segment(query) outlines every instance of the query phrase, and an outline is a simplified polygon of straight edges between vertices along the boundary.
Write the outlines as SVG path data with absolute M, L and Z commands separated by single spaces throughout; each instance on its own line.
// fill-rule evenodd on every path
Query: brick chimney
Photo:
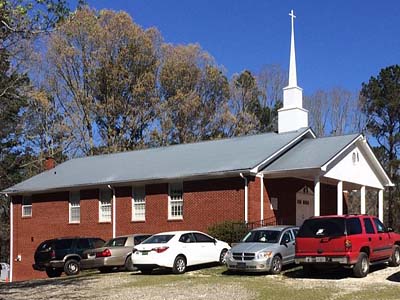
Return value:
M 46 157 L 45 162 L 45 170 L 49 170 L 54 168 L 55 166 L 55 159 L 52 157 Z

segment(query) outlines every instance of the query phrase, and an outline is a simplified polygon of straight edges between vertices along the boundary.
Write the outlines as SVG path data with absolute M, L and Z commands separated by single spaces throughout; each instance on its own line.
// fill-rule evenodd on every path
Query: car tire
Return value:
M 51 278 L 60 277 L 62 273 L 62 270 L 58 269 L 50 268 L 46 268 L 46 270 L 45 270 L 48 277 Z
M 184 256 L 180 255 L 176 257 L 173 265 L 172 272 L 175 274 L 181 274 L 185 273 L 186 269 L 186 260 Z
M 153 270 L 152 268 L 141 268 L 143 269 L 139 269 L 142 274 L 147 275 L 151 275 L 151 274 Z
M 369 258 L 367 254 L 363 252 L 362 251 L 359 255 L 357 262 L 354 266 L 353 271 L 353 275 L 358 278 L 362 278 L 367 276 L 369 271 Z
M 132 261 L 130 254 L 126 259 L 124 266 L 124 267 L 126 271 L 130 271 L 130 272 L 135 270 L 135 268 Z
M 389 262 L 389 266 L 394 267 L 396 267 L 400 265 L 400 247 L 397 245 L 395 245 L 393 249 L 393 251 Z
M 280 273 L 282 269 L 282 259 L 279 255 L 275 255 L 272 259 L 271 264 L 271 268 L 270 273 L 275 275 Z
M 220 254 L 219 258 L 219 262 L 222 266 L 223 265 L 226 263 L 226 255 L 228 251 L 227 249 L 223 249 Z
M 68 276 L 75 275 L 79 274 L 80 270 L 80 265 L 78 261 L 74 259 L 70 259 L 66 261 L 64 265 L 64 271 Z

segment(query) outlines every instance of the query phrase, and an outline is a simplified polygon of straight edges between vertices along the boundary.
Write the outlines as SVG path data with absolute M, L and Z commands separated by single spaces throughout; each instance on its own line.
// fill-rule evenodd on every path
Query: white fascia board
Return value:
M 321 167 L 321 170 L 325 172 L 326 172 L 329 165 L 334 161 L 341 155 L 346 151 L 355 143 L 359 140 L 362 140 L 363 138 L 362 134 L 361 134 L 358 136 L 351 142 L 339 152 L 327 162 Z
M 283 152 L 289 148 L 294 144 L 296 143 L 306 135 L 309 134 L 315 139 L 316 137 L 315 133 L 313 132 L 311 128 L 308 128 L 307 130 L 303 132 L 304 133 L 300 135 L 294 139 L 286 145 L 267 158 L 259 164 L 250 170 L 250 173 L 253 174 L 257 174 L 259 171 L 261 169 L 269 162 L 278 156 Z
M 382 176 L 386 179 L 387 183 L 385 186 L 389 186 L 392 187 L 396 185 L 391 181 L 391 180 L 382 166 L 378 159 L 377 159 L 370 146 L 366 139 L 364 137 L 363 142 L 364 148 L 366 151 L 369 157 L 372 161 L 375 166 L 380 173 L 384 175 Z

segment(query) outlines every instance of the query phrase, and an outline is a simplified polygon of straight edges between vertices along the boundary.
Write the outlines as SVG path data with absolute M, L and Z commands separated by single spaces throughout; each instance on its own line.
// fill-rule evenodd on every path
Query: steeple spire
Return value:
M 296 87 L 297 85 L 297 78 L 296 63 L 295 48 L 294 29 L 294 20 L 296 17 L 293 10 L 288 14 L 291 18 L 291 39 L 290 58 L 289 76 L 289 80 L 288 87 Z
M 297 77 L 296 62 L 295 51 L 294 28 L 294 20 L 296 17 L 293 10 L 288 14 L 291 18 L 291 35 L 290 56 L 289 75 L 289 79 L 288 86 L 283 89 L 283 107 L 278 110 L 278 132 L 281 133 L 298 130 L 298 129 L 308 127 L 308 111 L 303 108 L 302 103 L 302 90 L 297 84 Z

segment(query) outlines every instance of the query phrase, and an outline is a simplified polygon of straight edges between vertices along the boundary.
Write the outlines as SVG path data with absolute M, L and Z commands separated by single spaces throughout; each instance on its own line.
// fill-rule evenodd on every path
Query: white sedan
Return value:
M 204 233 L 196 231 L 176 231 L 172 232 L 165 232 L 154 235 L 144 241 L 134 248 L 134 252 L 131 257 L 134 265 L 144 274 L 150 274 L 154 268 L 163 267 L 172 269 L 173 273 L 178 274 L 183 274 L 186 270 L 187 266 L 216 262 L 225 263 L 225 256 L 230 247 L 226 242 L 220 241 Z

